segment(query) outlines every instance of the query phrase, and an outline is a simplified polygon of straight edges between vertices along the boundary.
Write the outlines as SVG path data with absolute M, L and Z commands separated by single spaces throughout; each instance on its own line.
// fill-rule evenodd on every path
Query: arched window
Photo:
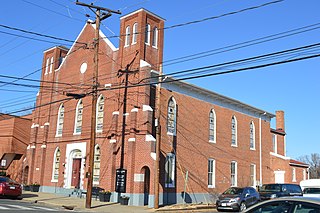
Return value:
M 125 47 L 128 46 L 129 46 L 130 40 L 130 26 L 127 26 L 126 29 L 125 43 Z
M 237 146 L 237 121 L 235 116 L 232 117 L 231 128 L 232 136 L 231 145 L 233 146 Z
M 54 154 L 53 165 L 52 181 L 53 182 L 58 182 L 59 172 L 60 165 L 60 161 L 61 153 L 59 148 L 57 147 Z
M 216 117 L 215 112 L 213 109 L 210 111 L 209 118 L 209 142 L 216 143 Z
M 64 106 L 65 105 L 61 104 L 58 111 L 57 122 L 56 136 L 62 136 L 62 133 L 64 121 Z
M 98 132 L 102 132 L 103 128 L 104 111 L 104 96 L 102 95 L 100 95 L 97 101 L 97 105 L 96 118 L 97 119 L 96 122 L 96 131 Z
M 153 34 L 152 45 L 153 47 L 157 48 L 158 40 L 158 30 L 156 26 L 153 30 Z
M 137 43 L 138 29 L 138 23 L 135 23 L 133 26 L 133 31 L 132 40 L 132 44 L 136 44 Z
M 169 100 L 168 104 L 167 127 L 167 131 L 169 134 L 176 135 L 176 112 L 177 110 L 176 103 L 173 97 Z
M 99 145 L 97 145 L 95 146 L 94 159 L 93 176 L 93 183 L 95 184 L 99 184 L 100 174 L 100 158 L 101 152 L 100 154 L 100 149 Z
M 145 34 L 145 43 L 149 45 L 150 45 L 150 40 L 151 28 L 150 24 L 148 24 L 146 25 Z
M 52 57 L 51 56 L 50 67 L 49 73 L 52 73 L 54 62 L 54 58 Z
M 75 126 L 75 128 L 74 133 L 76 134 L 80 134 L 82 129 L 82 124 L 83 108 L 83 104 L 81 99 L 80 99 L 77 105 L 76 110 Z
M 250 149 L 255 149 L 255 127 L 253 121 L 251 121 L 250 124 Z

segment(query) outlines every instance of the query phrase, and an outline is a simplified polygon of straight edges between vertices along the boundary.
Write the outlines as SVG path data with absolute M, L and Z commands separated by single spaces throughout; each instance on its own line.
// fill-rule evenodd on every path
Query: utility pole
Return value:
M 94 69 L 93 76 L 92 99 L 92 104 L 91 127 L 91 131 L 89 151 L 88 160 L 88 171 L 86 177 L 88 178 L 87 185 L 87 191 L 85 207 L 87 208 L 91 208 L 92 194 L 93 177 L 94 155 L 94 150 L 96 138 L 96 115 L 97 93 L 97 89 L 99 85 L 98 80 L 98 73 L 99 51 L 99 41 L 100 21 L 101 21 L 109 17 L 114 13 L 121 14 L 121 11 L 115 11 L 105 8 L 97 6 L 87 4 L 76 1 L 76 4 L 87 7 L 94 12 L 93 9 L 96 9 L 95 13 L 96 19 L 94 22 L 96 25 L 94 43 L 95 54 L 94 55 Z M 100 14 L 101 10 L 109 12 Z
M 156 132 L 156 151 L 155 170 L 155 174 L 154 179 L 155 177 L 154 184 L 155 197 L 154 202 L 154 208 L 157 209 L 159 208 L 159 185 L 160 179 L 159 181 L 160 173 L 160 168 L 159 170 L 160 164 L 160 153 L 161 133 L 161 127 L 160 123 L 161 111 L 161 103 L 160 99 L 161 95 L 162 72 L 162 63 L 160 66 L 159 73 L 157 89 L 156 94 L 156 112 L 155 117 L 157 121 Z
M 126 192 L 126 175 L 127 171 L 124 167 L 124 152 L 125 140 L 126 120 L 126 114 L 127 100 L 128 80 L 129 74 L 132 74 L 137 72 L 140 70 L 130 71 L 129 70 L 131 66 L 135 60 L 137 55 L 138 55 L 139 51 L 136 51 L 136 53 L 132 61 L 126 66 L 125 70 L 119 70 L 118 72 L 118 76 L 121 77 L 124 73 L 125 75 L 125 84 L 124 88 L 123 105 L 123 112 L 122 127 L 121 146 L 120 167 L 120 168 L 116 170 L 116 186 L 115 191 L 119 193 L 118 196 L 119 201 L 120 199 L 120 194 Z

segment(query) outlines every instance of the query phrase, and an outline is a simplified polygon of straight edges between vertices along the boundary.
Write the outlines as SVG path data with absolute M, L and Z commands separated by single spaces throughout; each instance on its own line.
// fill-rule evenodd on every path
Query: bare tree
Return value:
M 318 153 L 311 153 L 313 154 L 301 156 L 297 159 L 300 161 L 306 163 L 310 165 L 309 172 L 310 179 L 311 178 L 320 178 L 320 154 Z

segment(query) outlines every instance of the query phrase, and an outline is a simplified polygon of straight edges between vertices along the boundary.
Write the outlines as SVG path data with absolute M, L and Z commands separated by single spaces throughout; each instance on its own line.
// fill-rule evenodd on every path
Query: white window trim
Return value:
M 157 49 L 158 45 L 158 29 L 156 26 L 153 30 L 152 46 L 152 47 Z M 155 39 L 155 43 L 154 41 Z
M 103 132 L 103 128 L 98 130 L 97 128 L 98 122 L 98 117 L 99 107 L 99 103 L 102 97 L 103 98 L 105 102 L 104 96 L 101 94 L 97 100 L 96 111 L 96 131 L 97 133 L 101 133 Z M 102 122 L 102 127 L 104 123 L 104 109 L 103 111 Z
M 80 99 L 77 104 L 76 111 L 76 113 L 74 125 L 74 131 L 73 135 L 81 135 L 82 131 L 82 122 L 81 125 L 81 130 L 80 132 L 76 132 L 77 126 L 78 111 L 78 109 L 81 102 L 83 105 L 82 99 Z M 82 109 L 82 117 L 83 115 L 83 107 Z M 83 119 L 83 117 L 81 118 Z M 81 121 L 83 122 L 83 120 Z
M 277 154 L 277 136 L 278 135 L 274 134 L 271 136 L 274 137 L 274 147 L 271 147 L 275 149 L 273 151 L 272 149 L 273 153 Z M 272 139 L 273 141 L 273 138 Z M 272 145 L 273 145 L 273 144 L 272 143 Z
M 53 68 L 54 58 L 52 57 L 51 56 L 50 67 L 49 73 L 52 73 Z
M 175 105 L 174 110 L 174 132 L 169 132 L 168 129 L 168 122 L 167 125 L 167 135 L 174 136 L 176 135 L 177 123 L 177 103 L 175 99 L 173 98 L 175 97 L 171 97 L 168 102 L 167 107 L 167 112 L 168 110 L 169 102 L 172 100 L 174 103 L 174 107 Z M 167 118 L 167 123 L 168 121 L 168 116 Z
M 231 146 L 234 147 L 238 147 L 237 134 L 238 136 L 237 132 L 237 128 L 238 126 L 236 116 L 232 116 L 233 119 L 234 117 L 235 125 L 235 144 L 232 144 L 231 142 Z
M 137 43 L 138 29 L 137 30 L 138 26 L 138 23 L 134 23 L 133 27 L 132 40 L 132 45 Z
M 252 132 L 253 136 L 253 147 L 251 147 L 251 131 L 250 134 L 250 143 L 249 147 L 250 145 L 250 150 L 256 150 L 256 147 L 255 142 L 256 144 L 255 137 L 255 125 L 253 121 L 250 122 L 250 127 L 252 123 L 253 133 Z
M 209 139 L 209 143 L 216 143 L 217 139 L 216 138 L 216 114 L 214 109 L 211 109 L 210 113 L 209 114 L 209 138 L 210 136 L 210 114 L 212 111 L 214 120 L 213 122 L 214 128 L 214 140 Z
M 51 182 L 58 182 L 59 176 L 58 174 L 58 179 L 54 179 L 54 174 L 55 170 L 56 166 L 55 168 L 56 160 L 56 156 L 59 149 L 60 151 L 59 147 L 57 147 L 54 153 L 54 157 L 53 155 L 54 159 L 53 160 L 52 175 Z M 60 162 L 61 160 L 61 150 L 60 152 Z
M 292 168 L 292 182 L 297 182 L 296 175 L 296 169 L 294 168 Z
M 130 43 L 130 26 L 127 26 L 125 30 L 125 43 L 124 47 L 128 47 Z
M 148 38 L 145 38 L 145 44 L 150 45 L 150 41 L 151 31 L 151 26 L 152 25 L 148 24 L 146 26 L 146 33 L 145 34 L 147 35 L 144 35 Z
M 230 184 L 231 186 L 237 186 L 237 162 L 235 161 L 231 161 L 230 167 L 232 166 L 231 165 L 233 162 L 235 165 L 235 172 L 234 176 L 235 174 L 234 178 L 235 182 L 234 185 L 232 185 L 232 181 Z M 232 173 L 231 175 L 230 173 L 230 179 L 231 177 Z M 230 172 L 231 172 L 231 168 L 230 168 Z
M 100 161 L 100 166 L 99 171 L 100 169 L 99 174 L 99 180 L 100 180 L 101 165 L 101 149 L 99 145 L 97 143 L 95 146 L 94 153 L 94 157 L 96 157 L 96 150 L 98 146 L 100 149 L 100 160 L 99 163 Z M 99 181 L 94 181 L 93 182 L 94 185 L 98 185 L 99 183 Z M 93 175 L 94 173 L 94 167 L 93 169 Z
M 49 64 L 50 58 L 47 58 L 46 63 L 45 71 L 45 75 L 49 74 L 48 73 L 49 68 Z
M 254 164 L 250 164 L 250 173 L 251 171 L 251 167 L 252 165 L 254 169 L 253 172 L 254 172 L 253 177 L 254 178 L 253 185 L 252 187 L 256 187 L 257 183 L 256 174 L 256 165 Z M 251 172 L 250 175 L 251 177 Z
M 215 181 L 215 177 L 216 163 L 215 159 L 209 159 L 208 162 L 209 164 L 209 161 L 212 161 L 212 177 L 211 181 L 212 185 L 209 185 L 208 183 L 208 188 L 215 188 L 216 186 Z M 208 173 L 209 175 L 209 170 Z M 209 180 L 208 181 L 209 183 Z
M 63 106 L 65 105 L 61 104 L 58 111 L 57 122 L 56 129 L 56 133 L 55 137 L 61 137 L 62 136 L 62 132 L 61 134 L 58 133 L 59 131 L 58 132 L 59 128 L 59 124 L 61 111 L 62 107 L 65 107 Z M 62 125 L 62 129 L 63 131 L 63 127 Z M 64 120 L 63 123 L 64 125 Z

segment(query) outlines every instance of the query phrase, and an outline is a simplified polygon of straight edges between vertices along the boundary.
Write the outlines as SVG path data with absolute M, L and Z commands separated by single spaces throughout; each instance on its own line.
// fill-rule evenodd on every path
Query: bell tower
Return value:
M 140 9 L 131 13 L 120 18 L 120 37 L 121 35 L 119 50 L 119 56 L 122 69 L 131 61 L 138 50 L 137 61 L 136 59 L 132 67 L 133 68 L 138 68 L 139 66 L 140 60 L 143 60 L 150 64 L 152 69 L 159 70 L 160 65 L 163 59 L 163 37 L 164 19 L 144 9 Z

